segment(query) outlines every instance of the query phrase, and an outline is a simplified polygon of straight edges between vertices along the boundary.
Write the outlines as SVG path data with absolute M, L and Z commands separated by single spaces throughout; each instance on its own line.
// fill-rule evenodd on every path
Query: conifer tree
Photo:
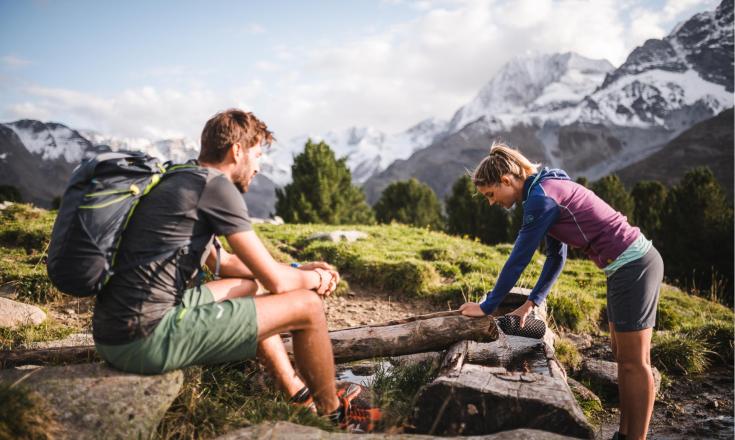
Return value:
M 511 224 L 509 212 L 497 205 L 491 206 L 483 196 L 477 192 L 469 176 L 463 175 L 454 183 L 450 196 L 446 199 L 447 221 L 447 231 L 453 234 L 466 235 L 480 239 L 483 243 L 492 244 L 512 241 L 514 239 L 510 235 Z
M 433 190 L 427 185 L 412 177 L 410 180 L 394 182 L 386 187 L 374 208 L 377 220 L 382 223 L 388 223 L 392 221 L 422 227 L 428 226 L 434 229 L 443 229 L 444 225 L 440 204 Z
M 732 305 L 733 299 L 733 207 L 728 203 L 720 185 L 709 168 L 699 167 L 688 172 L 679 183 L 670 190 L 665 205 L 665 221 L 661 224 L 664 239 L 662 251 L 668 275 L 688 287 L 693 287 L 704 291 L 709 290 L 727 304 Z
M 632 198 L 625 188 L 618 176 L 613 173 L 593 183 L 591 189 L 595 194 L 606 202 L 612 207 L 623 214 L 631 221 L 633 220 L 634 210 L 634 203 Z
M 294 223 L 359 224 L 371 224 L 375 223 L 373 211 L 366 202 L 363 191 L 352 184 L 350 171 L 346 164 L 346 158 L 336 159 L 334 153 L 328 145 L 322 141 L 315 143 L 309 138 L 303 152 L 295 157 L 292 167 L 292 182 L 281 189 L 276 189 L 276 213 L 287 222 Z
M 647 237 L 657 243 L 661 237 L 661 230 L 667 192 L 667 188 L 661 183 L 657 181 L 639 181 L 634 186 L 631 192 L 631 195 L 634 201 L 635 224 L 640 228 Z

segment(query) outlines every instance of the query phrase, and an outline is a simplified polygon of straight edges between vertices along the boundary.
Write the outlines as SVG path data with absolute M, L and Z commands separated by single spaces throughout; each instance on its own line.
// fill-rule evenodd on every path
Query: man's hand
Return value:
M 338 272 L 335 267 L 325 262 L 321 261 L 312 262 L 301 264 L 298 269 L 305 270 L 310 270 L 321 269 L 327 271 L 330 275 L 331 280 L 329 284 L 331 286 L 326 290 L 325 296 L 328 296 L 335 291 L 340 281 L 340 276 Z
M 523 328 L 525 324 L 526 317 L 528 316 L 535 306 L 535 305 L 532 301 L 528 300 L 522 305 L 514 311 L 509 314 L 511 315 L 515 315 L 520 317 L 520 327 Z
M 327 270 L 320 268 L 313 269 L 319 276 L 320 281 L 319 285 L 316 290 L 319 295 L 328 296 L 332 294 L 335 291 L 339 281 L 339 273 L 335 270 Z
M 460 306 L 459 310 L 464 316 L 475 317 L 483 317 L 487 316 L 478 303 L 469 302 Z

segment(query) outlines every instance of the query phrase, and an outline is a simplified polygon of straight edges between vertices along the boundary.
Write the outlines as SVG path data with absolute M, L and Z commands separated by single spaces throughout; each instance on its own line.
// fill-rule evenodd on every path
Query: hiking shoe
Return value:
M 317 410 L 315 403 L 308 387 L 304 386 L 303 388 L 291 397 L 288 401 L 289 404 L 299 407 L 303 407 L 316 414 Z
M 370 399 L 370 392 L 364 387 L 360 385 L 352 383 L 346 383 L 339 386 L 337 392 L 337 396 L 340 401 L 340 410 L 342 411 L 339 423 L 340 428 L 345 429 L 351 432 L 371 432 L 375 430 L 382 417 L 380 408 L 374 406 Z

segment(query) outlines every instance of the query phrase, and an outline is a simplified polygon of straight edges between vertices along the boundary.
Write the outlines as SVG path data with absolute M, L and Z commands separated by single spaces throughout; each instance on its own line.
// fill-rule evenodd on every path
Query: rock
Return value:
M 613 403 L 617 402 L 619 397 L 618 394 L 617 363 L 613 362 L 596 359 L 587 359 L 582 362 L 580 372 L 580 376 L 589 380 L 593 385 L 593 387 L 603 393 L 605 398 Z M 661 382 L 661 376 L 659 371 L 654 367 L 652 367 L 655 393 L 658 394 Z
M 34 342 L 28 345 L 22 345 L 18 348 L 27 349 L 42 349 L 62 347 L 72 347 L 94 345 L 93 337 L 91 333 L 74 333 L 61 340 L 37 342 Z
M 602 403 L 599 397 L 586 387 L 584 385 L 573 379 L 568 377 L 567 382 L 570 388 L 573 392 L 575 394 L 585 401 L 595 401 L 602 406 Z
M 9 283 L 5 283 L 7 284 L 0 285 L 0 298 L 5 298 L 13 300 L 17 298 L 18 295 L 16 289 Z
M 180 391 L 183 380 L 182 371 L 175 371 L 161 375 L 145 376 L 125 373 L 114 370 L 101 363 L 53 367 L 39 367 L 31 370 L 25 369 L 0 370 L 0 382 L 9 384 L 16 383 L 37 392 L 56 411 L 55 418 L 61 428 L 62 438 L 71 439 L 115 439 L 150 438 L 164 414 Z
M 593 342 L 592 337 L 588 334 L 563 333 L 561 336 L 571 341 L 575 345 L 578 350 L 584 350 L 591 347 Z
M 358 240 L 368 238 L 368 234 L 360 231 L 334 231 L 330 232 L 326 232 L 316 233 L 309 236 L 307 240 L 320 240 L 336 242 L 346 241 L 347 242 L 354 242 Z
M 275 216 L 272 218 L 265 218 L 267 219 L 261 218 L 251 217 L 250 219 L 252 224 L 263 224 L 282 225 L 285 223 L 283 219 L 279 216 Z
M 0 328 L 15 328 L 24 325 L 31 324 L 36 325 L 42 323 L 46 318 L 46 314 L 39 308 L 30 304 L 22 303 L 5 298 L 0 297 Z
M 290 440 L 295 439 L 312 440 L 342 440 L 352 438 L 363 440 L 376 440 L 380 439 L 399 440 L 422 440 L 456 438 L 460 437 L 439 437 L 423 435 L 376 433 L 372 434 L 351 434 L 344 432 L 327 432 L 313 427 L 309 427 L 281 421 L 282 422 L 266 422 L 231 432 L 219 437 L 215 440 Z M 521 429 L 501 432 L 495 434 L 480 436 L 461 437 L 464 440 L 523 440 L 527 439 L 544 440 L 559 440 L 572 438 L 544 431 L 529 429 Z

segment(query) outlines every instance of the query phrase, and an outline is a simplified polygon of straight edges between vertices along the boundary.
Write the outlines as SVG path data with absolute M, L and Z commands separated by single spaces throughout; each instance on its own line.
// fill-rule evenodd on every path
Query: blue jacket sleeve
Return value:
M 492 291 L 488 293 L 485 300 L 479 305 L 486 314 L 491 314 L 499 305 L 517 281 L 552 224 L 556 221 L 559 215 L 559 208 L 555 201 L 549 197 L 543 196 L 531 196 L 525 202 L 523 208 L 523 223 L 510 255 L 504 266 Z
M 529 299 L 537 305 L 540 305 L 545 299 L 554 283 L 555 283 L 561 272 L 565 263 L 567 255 L 567 245 L 547 235 L 546 238 L 546 260 L 538 280 L 535 286 L 529 295 Z

